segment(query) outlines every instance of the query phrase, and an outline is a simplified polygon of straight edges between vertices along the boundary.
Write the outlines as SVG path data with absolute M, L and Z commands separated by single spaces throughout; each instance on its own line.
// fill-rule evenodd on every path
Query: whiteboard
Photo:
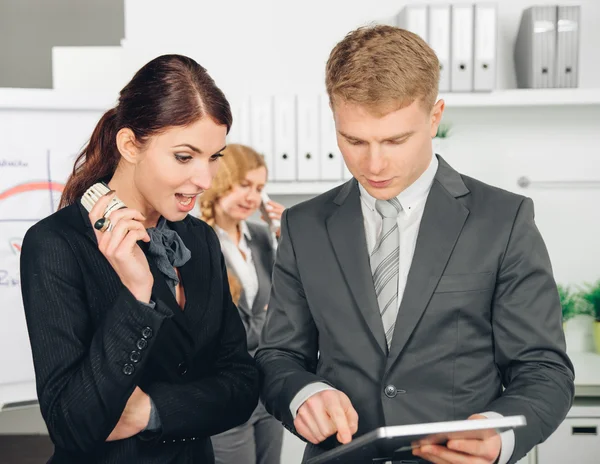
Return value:
M 21 296 L 19 263 L 22 240 L 25 233 L 37 221 L 56 211 L 65 182 L 72 169 L 76 155 L 85 144 L 102 114 L 99 110 L 25 109 L 0 108 L 0 410 L 36 399 L 34 370 Z

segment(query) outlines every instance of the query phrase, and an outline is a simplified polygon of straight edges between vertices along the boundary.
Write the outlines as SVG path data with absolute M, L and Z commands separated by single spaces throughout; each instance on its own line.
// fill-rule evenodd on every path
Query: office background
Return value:
M 23 407 L 32 398 L 31 364 L 17 286 L 10 283 L 18 260 L 18 239 L 31 222 L 1 222 L 9 218 L 28 219 L 50 213 L 58 197 L 31 191 L 8 197 L 2 195 L 15 186 L 30 180 L 48 179 L 48 167 L 57 183 L 67 175 L 74 152 L 83 144 L 103 110 L 113 104 L 118 91 L 138 68 L 158 54 L 173 52 L 188 54 L 205 66 L 231 100 L 239 124 L 230 138 L 257 146 L 272 158 L 270 196 L 289 207 L 339 184 L 346 174 L 340 163 L 337 180 L 329 163 L 327 180 L 322 180 L 329 153 L 339 157 L 325 132 L 328 127 L 327 113 L 323 111 L 324 65 L 331 47 L 355 26 L 374 22 L 394 24 L 408 2 L 343 0 L 293 2 L 269 0 L 216 2 L 139 0 L 0 0 L 0 270 L 10 269 L 13 274 L 0 275 L 0 403 L 0 434 L 45 433 L 37 407 Z M 504 0 L 476 4 L 497 6 L 494 92 L 443 93 L 447 106 L 443 124 L 450 129 L 447 137 L 434 140 L 435 149 L 454 167 L 485 182 L 532 197 L 536 207 L 536 221 L 546 241 L 558 283 L 573 287 L 600 279 L 599 205 L 600 193 L 600 64 L 596 56 L 600 43 L 600 1 L 540 1 Z M 581 5 L 576 89 L 517 89 L 517 74 L 513 55 L 522 14 L 531 5 Z M 595 352 L 593 315 L 579 315 L 566 321 L 568 348 L 576 364 L 578 402 L 566 423 L 549 443 L 528 458 L 530 464 L 561 462 L 561 451 L 581 450 L 581 463 L 594 462 L 600 450 L 600 357 Z M 302 443 L 286 434 L 282 463 L 299 463 Z M 277 126 L 278 116 L 291 117 L 296 131 L 289 133 Z M 475 2 L 441 2 L 418 0 L 409 5 L 468 5 Z M 281 170 L 284 151 L 292 171 Z M 314 153 L 307 162 L 306 152 Z

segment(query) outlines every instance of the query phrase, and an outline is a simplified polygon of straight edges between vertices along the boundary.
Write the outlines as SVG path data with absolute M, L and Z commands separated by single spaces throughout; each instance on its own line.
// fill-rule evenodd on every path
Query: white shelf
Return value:
M 337 181 L 316 181 L 312 182 L 300 181 L 292 181 L 286 182 L 268 181 L 266 188 L 268 195 L 315 195 L 323 193 L 340 185 L 347 181 L 343 180 Z
M 579 106 L 600 105 L 600 89 L 577 88 L 579 89 L 517 89 L 499 90 L 488 93 L 443 93 L 438 96 L 445 100 L 447 108 L 508 107 L 541 106 Z M 53 110 L 65 110 L 104 111 L 116 104 L 118 95 L 100 93 L 80 92 L 51 89 L 36 89 L 0 88 L 0 109 Z
M 118 94 L 110 95 L 99 93 L 81 92 L 47 89 L 0 88 L 0 109 L 34 110 L 91 111 L 105 111 L 115 106 L 118 98 Z
M 587 352 L 567 352 L 574 366 L 575 374 L 575 378 L 576 396 L 583 397 L 600 397 L 600 354 Z
M 579 106 L 600 105 L 600 89 L 587 89 L 577 88 L 575 89 L 520 89 L 500 90 L 488 93 L 448 93 L 440 94 L 438 98 L 444 99 L 447 109 L 458 108 L 487 107 L 514 107 L 537 106 Z
M 37 400 L 36 385 L 34 380 L 33 381 L 4 384 L 0 384 L 0 412 L 9 409 L 14 409 L 33 404 Z

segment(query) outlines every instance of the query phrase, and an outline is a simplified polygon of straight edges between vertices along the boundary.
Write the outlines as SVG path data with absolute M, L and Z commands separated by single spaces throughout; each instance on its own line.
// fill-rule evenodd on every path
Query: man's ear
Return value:
M 140 148 L 137 142 L 135 135 L 131 129 L 127 128 L 123 128 L 118 131 L 116 138 L 116 143 L 118 150 L 123 158 L 130 163 L 135 164 L 139 161 Z
M 431 139 L 435 137 L 437 133 L 439 125 L 440 125 L 445 107 L 445 103 L 443 99 L 441 99 L 436 102 L 431 111 L 430 115 L 431 123 L 431 127 L 430 131 Z

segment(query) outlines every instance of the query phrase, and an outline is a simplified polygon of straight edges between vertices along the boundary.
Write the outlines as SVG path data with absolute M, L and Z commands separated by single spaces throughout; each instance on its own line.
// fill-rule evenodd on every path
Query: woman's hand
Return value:
M 267 203 L 266 207 L 270 219 L 274 219 L 280 221 L 282 214 L 285 209 L 285 206 L 271 200 Z M 280 227 L 276 232 L 276 235 L 279 239 L 280 231 Z M 261 215 L 261 218 L 266 221 L 265 215 Z
M 102 232 L 94 227 L 99 249 L 109 262 L 120 278 L 122 282 L 134 296 L 138 300 L 144 302 L 150 302 L 153 279 L 146 256 L 136 242 L 140 240 L 149 242 L 150 238 L 142 222 L 146 218 L 139 212 L 128 207 L 112 212 L 108 219 L 112 227 Z M 90 220 L 93 226 L 102 217 L 105 210 L 115 193 L 113 192 L 100 198 L 89 213 Z
M 109 436 L 106 441 L 122 440 L 136 435 L 146 428 L 150 419 L 151 407 L 150 397 L 137 386 L 128 400 L 126 405 L 117 424 Z

